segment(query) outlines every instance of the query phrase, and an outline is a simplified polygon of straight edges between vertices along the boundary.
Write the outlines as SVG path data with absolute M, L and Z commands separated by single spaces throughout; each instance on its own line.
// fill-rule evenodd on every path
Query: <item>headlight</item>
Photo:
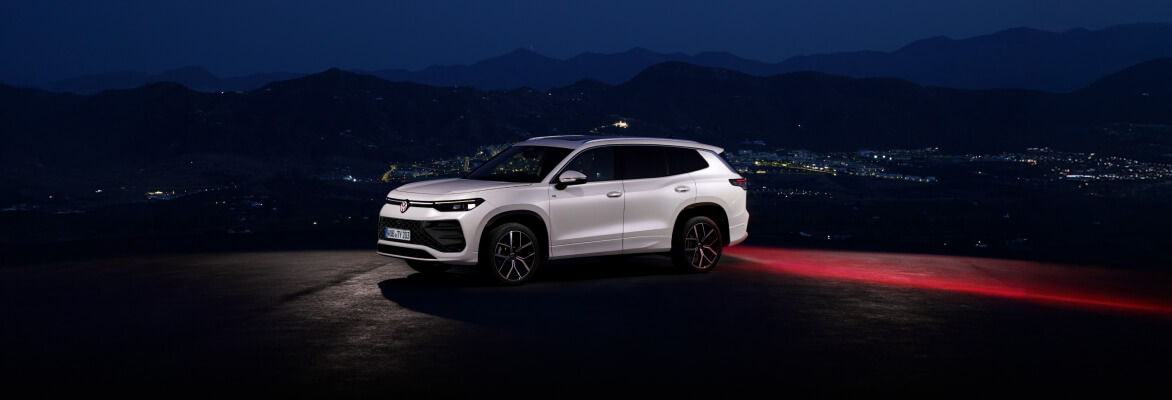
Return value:
M 447 212 L 468 211 L 473 209 L 483 203 L 484 199 L 476 199 L 449 201 L 442 201 L 434 202 L 434 208 L 439 211 Z
M 400 209 L 405 211 L 407 209 L 416 207 L 421 208 L 432 208 L 442 212 L 451 212 L 470 211 L 484 202 L 484 200 L 480 198 L 463 200 L 439 201 L 420 201 L 394 198 L 387 196 L 386 203 L 392 205 L 401 207 Z M 408 203 L 406 207 L 403 207 L 404 202 Z

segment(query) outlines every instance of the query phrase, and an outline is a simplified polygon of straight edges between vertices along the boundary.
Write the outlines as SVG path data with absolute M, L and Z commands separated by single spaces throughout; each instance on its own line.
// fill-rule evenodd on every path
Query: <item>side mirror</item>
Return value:
M 568 170 L 559 175 L 555 188 L 559 190 L 563 190 L 568 186 L 582 184 L 587 182 L 587 176 L 580 172 L 572 170 Z

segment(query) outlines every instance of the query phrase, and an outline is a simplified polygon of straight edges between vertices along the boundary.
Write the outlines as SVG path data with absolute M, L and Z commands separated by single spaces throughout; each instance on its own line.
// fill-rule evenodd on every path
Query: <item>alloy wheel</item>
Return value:
M 494 268 L 499 276 L 507 281 L 520 281 L 530 274 L 537 251 L 533 241 L 526 233 L 516 230 L 510 230 L 500 238 L 494 247 Z
M 706 223 L 696 223 L 688 232 L 685 238 L 684 247 L 685 256 L 692 267 L 701 270 L 709 269 L 716 261 L 719 255 L 718 250 L 721 238 L 715 227 Z

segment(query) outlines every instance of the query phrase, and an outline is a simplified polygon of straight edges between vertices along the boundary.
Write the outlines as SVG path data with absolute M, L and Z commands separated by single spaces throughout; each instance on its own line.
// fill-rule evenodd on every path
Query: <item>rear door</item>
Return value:
M 624 253 L 635 253 L 667 250 L 671 247 L 670 243 L 676 217 L 683 208 L 693 203 L 695 198 L 695 182 L 688 173 L 672 173 L 669 168 L 669 158 L 677 148 L 643 145 L 617 146 L 617 154 L 621 172 L 625 201 L 622 246 Z

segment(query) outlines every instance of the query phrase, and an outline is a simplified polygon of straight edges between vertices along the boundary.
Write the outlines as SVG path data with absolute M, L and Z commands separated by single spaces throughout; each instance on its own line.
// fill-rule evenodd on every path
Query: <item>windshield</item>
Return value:
M 467 179 L 527 183 L 535 183 L 539 182 L 556 167 L 558 163 L 570 153 L 571 149 L 556 147 L 532 146 L 514 146 L 494 156 L 464 177 Z

